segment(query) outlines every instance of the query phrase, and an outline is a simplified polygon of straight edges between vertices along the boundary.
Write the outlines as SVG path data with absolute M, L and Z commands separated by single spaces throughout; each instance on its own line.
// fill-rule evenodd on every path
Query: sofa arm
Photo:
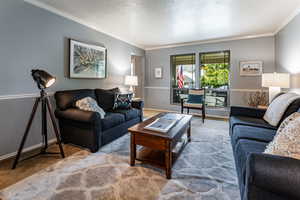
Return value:
M 95 112 L 88 111 L 84 111 L 79 109 L 73 108 L 69 108 L 71 109 L 63 110 L 65 111 L 57 110 L 56 109 L 55 114 L 58 119 L 62 118 L 67 120 L 78 121 L 76 122 L 92 123 L 97 120 L 100 120 L 101 118 L 99 113 Z
M 291 158 L 272 155 L 266 154 L 262 154 L 254 153 L 250 154 L 247 160 L 246 171 L 246 190 L 245 195 L 249 198 L 243 198 L 249 200 L 255 199 L 256 200 L 264 199 L 267 196 L 263 194 L 257 194 L 252 190 L 260 191 L 264 191 L 269 194 L 279 197 L 275 199 L 300 199 L 300 160 L 295 159 Z
M 144 101 L 142 100 L 133 100 L 131 106 L 132 104 L 132 107 L 137 109 L 142 110 L 144 106 Z
M 230 109 L 230 116 L 241 116 L 257 118 L 263 118 L 264 115 L 266 111 L 266 109 L 262 109 L 249 107 L 233 106 L 231 106 Z

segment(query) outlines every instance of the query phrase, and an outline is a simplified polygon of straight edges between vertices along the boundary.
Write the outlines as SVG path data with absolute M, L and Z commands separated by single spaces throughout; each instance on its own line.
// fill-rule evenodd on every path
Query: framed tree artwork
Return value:
M 107 74 L 107 51 L 105 47 L 85 43 L 77 41 L 70 39 L 70 78 L 91 78 L 93 79 L 98 78 L 103 79 L 101 78 L 106 78 Z

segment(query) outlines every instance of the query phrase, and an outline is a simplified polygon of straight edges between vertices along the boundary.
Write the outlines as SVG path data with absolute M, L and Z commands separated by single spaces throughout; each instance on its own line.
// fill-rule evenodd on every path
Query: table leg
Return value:
M 165 153 L 165 159 L 166 171 L 166 175 L 167 179 L 171 179 L 171 177 L 172 169 L 171 171 L 172 165 L 172 155 L 171 144 L 169 140 L 167 143 L 167 145 L 168 147 Z
M 130 165 L 133 166 L 135 165 L 136 153 L 136 149 L 135 138 L 134 134 L 131 134 L 131 145 L 130 160 Z
M 191 122 L 189 122 L 189 125 L 187 130 L 187 134 L 188 142 L 191 142 Z

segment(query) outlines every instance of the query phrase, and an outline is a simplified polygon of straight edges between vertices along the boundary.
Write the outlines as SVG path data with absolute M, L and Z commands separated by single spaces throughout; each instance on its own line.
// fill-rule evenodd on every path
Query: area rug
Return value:
M 187 145 L 181 156 L 177 161 L 173 168 L 171 180 L 167 180 L 163 171 L 150 166 L 144 165 L 138 162 L 135 167 L 130 167 L 129 162 L 129 135 L 125 135 L 112 143 L 103 147 L 99 152 L 92 154 L 86 151 L 81 151 L 26 179 L 1 191 L 2 198 L 5 200 L 157 200 L 186 200 L 239 200 L 239 194 L 231 147 L 228 132 L 228 122 L 223 121 L 207 120 L 202 124 L 201 119 L 195 117 L 192 121 L 192 142 Z

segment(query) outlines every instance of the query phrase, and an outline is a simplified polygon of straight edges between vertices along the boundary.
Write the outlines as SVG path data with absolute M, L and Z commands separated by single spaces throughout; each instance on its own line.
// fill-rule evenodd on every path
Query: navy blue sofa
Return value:
M 77 90 L 59 91 L 55 93 L 56 105 L 56 109 L 55 114 L 58 120 L 62 141 L 65 143 L 69 143 L 90 149 L 91 152 L 96 152 L 102 146 L 120 137 L 128 132 L 127 129 L 143 120 L 143 101 L 132 101 L 132 108 L 121 110 L 122 109 L 114 110 L 113 109 L 115 93 L 119 92 L 118 87 L 110 90 L 98 89 L 83 89 Z M 98 104 L 106 113 L 104 119 L 101 119 L 99 113 L 88 111 L 84 111 L 79 109 L 74 106 L 76 101 L 85 97 L 90 97 L 96 100 Z
M 262 119 L 266 110 L 253 108 L 239 107 L 231 107 L 230 118 L 230 134 L 232 147 L 235 160 L 237 174 L 241 197 L 242 200 L 293 200 L 300 199 L 300 160 L 290 158 L 264 154 L 263 152 L 270 141 L 272 141 L 278 128 L 270 125 Z M 288 108 L 282 117 L 281 121 L 291 114 L 299 110 L 300 104 L 300 100 L 295 100 Z

